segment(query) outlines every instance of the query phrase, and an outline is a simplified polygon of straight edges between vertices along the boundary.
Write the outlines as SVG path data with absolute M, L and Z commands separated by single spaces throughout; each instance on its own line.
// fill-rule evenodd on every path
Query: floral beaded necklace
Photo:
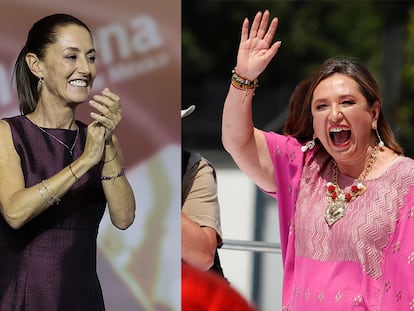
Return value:
M 347 209 L 347 203 L 352 201 L 362 194 L 366 191 L 366 187 L 364 183 L 365 179 L 371 170 L 376 158 L 380 148 L 377 144 L 372 150 L 366 166 L 361 174 L 358 178 L 357 183 L 351 186 L 350 190 L 347 192 L 339 187 L 338 180 L 338 167 L 336 162 L 332 159 L 333 165 L 332 164 L 333 176 L 333 182 L 328 182 L 326 186 L 326 197 L 328 202 L 328 206 L 325 212 L 325 220 L 330 229 L 332 225 L 342 218 L 345 214 Z

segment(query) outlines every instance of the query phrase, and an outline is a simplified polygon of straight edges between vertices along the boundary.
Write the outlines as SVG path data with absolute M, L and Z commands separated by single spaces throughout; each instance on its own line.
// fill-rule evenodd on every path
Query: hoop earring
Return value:
M 311 138 L 313 139 L 307 142 L 306 143 L 306 144 L 301 147 L 301 151 L 304 152 L 308 151 L 306 150 L 310 150 L 313 149 L 315 146 L 315 138 Z
M 384 147 L 384 145 L 385 145 L 380 136 L 377 127 L 375 130 L 377 138 L 378 138 L 378 146 L 380 147 Z
M 43 81 L 43 77 L 40 77 L 37 85 L 37 92 L 40 93 L 42 86 Z

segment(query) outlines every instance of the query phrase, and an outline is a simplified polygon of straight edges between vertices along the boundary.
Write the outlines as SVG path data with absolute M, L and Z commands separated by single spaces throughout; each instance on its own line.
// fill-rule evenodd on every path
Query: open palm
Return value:
M 264 70 L 276 54 L 281 44 L 281 41 L 272 42 L 275 35 L 278 24 L 278 18 L 273 18 L 269 26 L 270 13 L 267 9 L 264 13 L 260 12 L 257 13 L 253 21 L 250 31 L 249 30 L 249 20 L 246 18 L 243 22 L 241 34 L 241 38 L 237 58 L 237 62 L 236 71 L 239 76 L 252 81 L 256 79 Z

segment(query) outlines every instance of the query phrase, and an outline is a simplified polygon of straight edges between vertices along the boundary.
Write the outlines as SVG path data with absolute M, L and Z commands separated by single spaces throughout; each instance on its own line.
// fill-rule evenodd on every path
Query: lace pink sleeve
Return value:
M 394 237 L 385 255 L 385 260 L 383 286 L 381 290 L 380 308 L 377 310 L 414 310 L 414 219 L 414 186 L 411 186 L 405 198 L 403 207 L 400 210 L 400 216 L 396 226 Z
M 295 138 L 271 132 L 263 132 L 266 140 L 269 152 L 275 168 L 275 179 L 277 187 L 276 193 L 267 193 L 276 199 L 279 213 L 279 217 L 281 241 L 283 262 L 285 260 L 289 236 L 291 221 L 295 211 L 296 201 L 305 155 L 300 149 L 301 145 Z

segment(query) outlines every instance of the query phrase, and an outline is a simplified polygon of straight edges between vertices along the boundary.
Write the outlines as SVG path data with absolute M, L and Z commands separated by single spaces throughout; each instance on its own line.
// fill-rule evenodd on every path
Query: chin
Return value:
M 86 90 L 81 90 L 76 92 L 72 92 L 69 96 L 73 101 L 77 101 L 80 102 L 84 101 L 88 99 L 90 95 L 90 90 L 88 89 L 84 89 Z
M 79 97 L 73 98 L 75 97 L 70 98 L 70 102 L 76 105 L 82 104 L 86 102 L 88 100 L 88 96 L 81 96 L 83 97 Z

